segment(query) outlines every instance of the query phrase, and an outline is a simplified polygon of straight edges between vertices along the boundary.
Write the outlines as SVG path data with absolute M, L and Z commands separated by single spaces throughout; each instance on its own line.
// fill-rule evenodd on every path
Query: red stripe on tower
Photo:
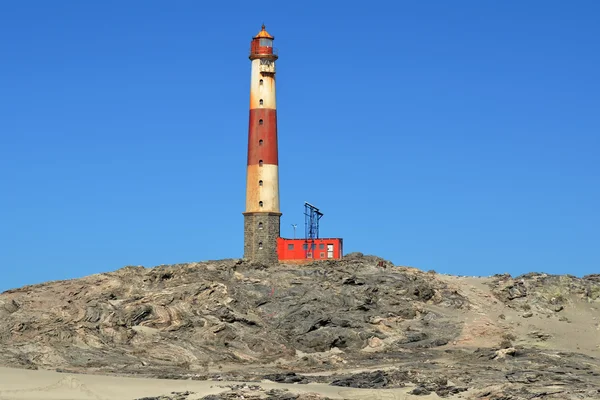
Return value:
M 262 160 L 264 164 L 273 165 L 278 165 L 277 127 L 277 118 L 275 109 L 250 109 L 248 145 L 248 165 L 256 165 Z

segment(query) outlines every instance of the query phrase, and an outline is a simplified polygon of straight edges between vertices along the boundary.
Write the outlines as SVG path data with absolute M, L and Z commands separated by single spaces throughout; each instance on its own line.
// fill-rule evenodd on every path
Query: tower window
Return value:
M 262 230 L 263 228 L 263 223 L 261 222 L 259 222 L 258 227 L 259 230 Z
M 259 160 L 259 166 L 262 167 L 263 165 L 263 160 Z
M 263 201 L 259 201 L 259 207 L 261 207 L 262 209 L 263 205 Z
M 259 180 L 259 186 L 263 187 L 261 186 L 263 186 L 263 181 L 261 180 Z
M 261 242 L 259 242 L 258 246 L 259 250 L 263 249 L 263 243 Z
M 259 81 L 259 85 L 262 86 L 264 83 L 263 79 L 260 79 Z
M 288 244 L 288 250 L 294 250 L 294 244 Z
M 259 119 L 259 125 L 263 125 L 264 122 L 263 119 Z
M 260 99 L 259 101 L 259 105 L 262 106 L 263 104 L 263 99 Z
M 260 141 L 259 139 L 259 146 L 262 146 L 264 142 L 263 142 L 262 138 Z

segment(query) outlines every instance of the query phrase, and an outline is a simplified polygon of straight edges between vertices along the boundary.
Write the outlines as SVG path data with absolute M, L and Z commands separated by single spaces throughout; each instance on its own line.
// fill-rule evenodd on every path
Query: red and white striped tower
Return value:
M 261 31 L 252 39 L 250 52 L 251 68 L 251 80 L 246 194 L 246 209 L 244 213 L 244 258 L 265 263 L 274 263 L 278 261 L 277 252 L 277 239 L 280 234 L 280 220 L 277 130 L 275 84 L 275 62 L 278 57 L 273 47 L 273 37 L 268 33 L 263 25 Z

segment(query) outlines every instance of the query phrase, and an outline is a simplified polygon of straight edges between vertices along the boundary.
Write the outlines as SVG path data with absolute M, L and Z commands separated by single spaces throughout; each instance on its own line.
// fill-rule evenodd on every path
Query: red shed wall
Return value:
M 342 258 L 343 254 L 343 240 L 340 238 L 322 238 L 311 241 L 307 241 L 306 239 L 294 239 L 278 238 L 278 259 L 281 261 L 296 260 L 311 261 L 315 260 L 338 259 Z M 314 243 L 314 250 L 312 250 L 312 258 L 307 258 L 306 253 L 307 251 L 304 245 L 311 247 L 311 243 Z

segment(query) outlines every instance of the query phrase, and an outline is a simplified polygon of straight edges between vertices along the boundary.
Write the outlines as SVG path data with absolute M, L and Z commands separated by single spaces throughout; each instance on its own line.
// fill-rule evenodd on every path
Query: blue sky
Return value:
M 599 233 L 600 55 L 598 49 L 600 4 L 596 1 L 468 1 L 390 2 L 316 1 L 290 2 L 26 1 L 0 3 L 0 290 L 50 280 L 77 277 L 133 265 L 146 266 L 242 256 L 250 64 L 247 56 L 250 40 L 264 21 L 280 52 L 277 69 L 282 236 L 292 237 L 292 223 L 303 225 L 303 201 L 309 201 L 322 209 L 321 236 L 345 238 L 345 250 L 379 255 L 398 264 L 462 275 L 517 274 L 532 271 L 581 275 L 600 271 Z

